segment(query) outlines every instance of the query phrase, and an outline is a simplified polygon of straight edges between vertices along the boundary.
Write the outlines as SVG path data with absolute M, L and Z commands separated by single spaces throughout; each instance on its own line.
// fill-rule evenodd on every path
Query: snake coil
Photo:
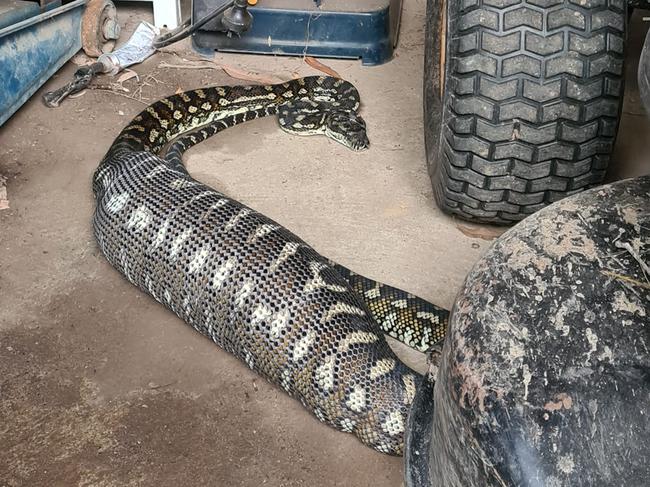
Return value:
M 362 442 L 384 453 L 401 455 L 407 414 L 421 377 L 397 359 L 382 333 L 387 333 L 423 351 L 443 338 L 448 313 L 408 293 L 367 279 L 329 261 L 281 225 L 190 177 L 180 160 L 184 150 L 228 127 L 262 116 L 278 114 L 282 129 L 300 135 L 323 134 L 357 151 L 369 146 L 364 122 L 358 114 L 359 94 L 350 83 L 332 78 L 310 77 L 272 86 L 217 87 L 191 91 L 160 100 L 138 114 L 116 139 L 92 178 L 97 207 L 93 219 L 95 237 L 107 260 L 130 281 L 223 348 L 240 358 L 251 368 L 301 401 L 318 419 L 342 431 L 354 433 Z M 168 151 L 162 149 L 172 141 Z

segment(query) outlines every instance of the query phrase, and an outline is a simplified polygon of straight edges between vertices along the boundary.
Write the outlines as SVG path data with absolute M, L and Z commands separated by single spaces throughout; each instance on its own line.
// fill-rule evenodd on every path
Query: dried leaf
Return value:
M 284 80 L 272 74 L 266 73 L 256 73 L 226 65 L 222 65 L 220 66 L 227 75 L 233 78 L 248 81 L 250 81 L 262 84 L 274 84 L 283 82 Z
M 158 66 L 159 68 L 180 69 L 221 69 L 218 65 L 208 62 L 201 62 L 203 63 L 195 62 L 191 62 L 180 64 L 173 64 L 164 62 L 160 62 Z
M 341 76 L 336 71 L 312 57 L 305 57 L 305 62 L 312 67 L 330 76 L 341 79 Z
M 502 227 L 482 226 L 471 226 L 456 224 L 457 229 L 462 233 L 467 236 L 471 238 L 478 238 L 489 241 L 493 240 L 503 234 L 507 229 Z
M 82 96 L 86 94 L 87 90 L 85 89 L 79 92 L 68 96 L 68 98 L 72 99 L 81 97 Z
M 92 64 L 94 61 L 83 53 L 79 53 L 71 58 L 71 60 L 75 65 L 82 66 L 86 66 Z
M 184 92 L 184 91 L 180 86 L 176 88 L 175 94 L 180 94 Z
M 9 209 L 9 201 L 7 197 L 6 180 L 4 177 L 0 176 L 0 210 Z
M 117 83 L 122 84 L 126 81 L 133 78 L 136 78 L 136 81 L 139 81 L 139 77 L 137 73 L 134 71 L 129 69 L 125 69 L 122 75 L 119 76 L 116 81 Z
M 108 88 L 114 91 L 120 91 L 125 93 L 129 93 L 130 91 L 129 89 L 125 87 L 120 83 L 110 83 Z

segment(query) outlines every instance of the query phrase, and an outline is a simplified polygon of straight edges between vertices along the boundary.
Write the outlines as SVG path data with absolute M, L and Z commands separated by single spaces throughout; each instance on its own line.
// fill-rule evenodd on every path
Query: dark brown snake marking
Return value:
M 361 441 L 384 453 L 402 454 L 405 422 L 420 376 L 400 362 L 386 342 L 383 331 L 423 351 L 443 339 L 448 312 L 403 291 L 366 279 L 324 258 L 303 241 L 273 221 L 193 179 L 182 165 L 181 154 L 189 147 L 229 127 L 262 116 L 279 114 L 280 126 L 289 133 L 308 134 L 322 133 L 357 151 L 368 146 L 364 122 L 357 114 L 360 96 L 350 83 L 332 78 L 312 77 L 272 86 L 217 87 L 191 91 L 160 100 L 141 112 L 118 136 L 92 178 L 97 206 L 93 221 L 96 238 L 107 259 L 124 276 L 226 350 L 241 358 L 253 369 L 297 398 L 322 421 L 342 431 L 353 432 Z M 162 149 L 174 139 L 165 156 Z

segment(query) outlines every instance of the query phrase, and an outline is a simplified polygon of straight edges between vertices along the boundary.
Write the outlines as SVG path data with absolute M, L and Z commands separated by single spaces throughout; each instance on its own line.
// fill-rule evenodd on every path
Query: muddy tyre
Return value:
M 428 0 L 425 51 L 424 107 L 427 160 L 436 201 L 442 210 L 469 220 L 505 224 L 519 220 L 553 202 L 601 182 L 605 175 L 615 140 L 623 96 L 623 61 L 627 16 L 625 2 L 617 0 Z
M 650 175 L 594 188 L 547 207 L 514 226 L 491 246 L 469 273 L 454 304 L 441 356 L 431 354 L 430 377 L 436 381 L 419 387 L 410 412 L 406 435 L 406 487 L 552 486 L 559 487 L 646 487 L 650 476 L 650 339 L 650 287 L 648 283 L 650 250 Z

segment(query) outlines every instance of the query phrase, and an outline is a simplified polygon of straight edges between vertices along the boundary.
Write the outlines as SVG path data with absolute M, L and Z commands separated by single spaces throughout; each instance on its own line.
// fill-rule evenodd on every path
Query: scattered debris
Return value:
M 564 393 L 560 393 L 555 395 L 555 401 L 549 401 L 544 405 L 544 409 L 551 411 L 555 411 L 565 409 L 570 410 L 573 404 L 573 400 L 568 394 Z
M 9 208 L 9 201 L 7 197 L 6 180 L 6 178 L 0 175 L 0 210 L 10 209 Z
M 133 96 L 127 95 L 129 94 L 122 93 L 114 89 L 106 87 L 91 86 L 89 89 L 97 91 L 101 91 L 114 94 L 128 99 L 133 100 L 147 106 L 149 105 L 149 103 Z
M 626 282 L 633 286 L 642 287 L 640 288 L 650 289 L 650 284 L 642 282 L 632 277 L 614 272 L 605 270 L 602 270 L 601 274 L 609 276 L 621 281 Z
M 123 73 L 117 78 L 116 83 L 120 84 L 121 85 L 126 81 L 130 79 L 135 78 L 137 82 L 138 81 L 140 80 L 138 74 L 134 71 L 130 69 L 125 69 Z
M 153 86 L 153 82 L 156 84 L 166 84 L 154 77 L 159 73 L 156 71 L 147 75 L 141 80 L 139 76 L 135 71 L 129 70 L 125 70 L 124 74 L 117 78 L 116 82 L 112 82 L 107 84 L 94 84 L 89 86 L 88 89 L 107 92 L 136 101 L 146 106 L 150 104 L 150 99 L 143 97 L 142 92 L 143 87 L 148 86 Z M 138 83 L 132 95 L 130 90 L 122 84 L 131 79 L 135 79 Z
M 497 238 L 503 234 L 507 229 L 507 228 L 489 226 L 469 225 L 456 224 L 457 229 L 462 233 L 467 236 L 471 238 L 478 238 L 489 241 Z
M 230 77 L 242 80 L 256 82 L 262 84 L 275 84 L 284 82 L 287 79 L 282 79 L 271 73 L 253 72 L 227 65 L 220 65 L 221 69 Z
M 647 280 L 650 275 L 650 266 L 643 261 L 639 254 L 628 242 L 624 242 L 616 241 L 614 245 L 618 248 L 621 248 L 627 251 L 636 261 L 642 269 Z
M 89 57 L 85 54 L 81 52 L 71 58 L 71 62 L 78 66 L 87 66 L 93 63 L 95 61 Z
M 182 59 L 184 62 L 180 64 L 161 62 L 158 66 L 159 68 L 182 69 L 214 69 L 223 70 L 229 76 L 236 79 L 255 82 L 261 84 L 274 84 L 283 82 L 287 80 L 270 73 L 256 72 L 249 71 L 244 69 L 228 65 L 220 65 L 211 61 L 205 60 L 189 60 Z
M 120 84 L 114 83 L 110 83 L 106 84 L 96 84 L 89 87 L 89 89 L 93 89 L 107 91 L 111 91 L 129 93 L 130 91 L 129 89 Z
M 155 85 L 152 83 L 159 84 L 166 84 L 155 77 L 158 73 L 158 71 L 154 71 L 151 73 L 147 74 L 134 91 L 133 95 L 137 100 L 142 102 L 149 101 L 149 99 L 142 97 L 142 89 L 146 86 L 150 87 Z
M 333 69 L 314 58 L 309 56 L 304 57 L 306 63 L 315 69 L 320 71 L 330 76 L 337 78 L 341 78 L 340 74 Z
M 221 63 L 214 59 L 209 59 L 190 56 L 182 56 L 175 51 L 161 50 L 162 53 L 170 54 L 176 56 L 179 62 L 164 62 L 159 63 L 158 68 L 176 69 L 194 69 L 198 70 L 207 69 L 212 69 L 221 70 L 231 77 L 240 80 L 249 81 L 260 84 L 275 84 L 284 82 L 291 79 L 296 79 L 300 77 L 300 74 L 296 72 L 289 73 L 285 76 L 274 73 L 259 71 L 254 71 L 244 68 Z
M 114 52 L 101 54 L 96 61 L 87 66 L 83 65 L 78 68 L 72 81 L 58 89 L 45 93 L 42 98 L 46 106 L 50 108 L 56 108 L 68 96 L 90 87 L 92 81 L 98 74 L 107 73 L 114 75 L 132 65 L 142 62 L 155 52 L 152 43 L 159 33 L 158 29 L 146 22 L 140 22 L 132 36 L 124 45 Z M 120 77 L 118 85 L 134 76 L 130 73 L 126 78 Z M 84 58 L 78 57 L 76 62 L 85 63 Z
M 203 61 L 199 62 L 195 61 L 191 61 L 183 64 L 176 64 L 164 62 L 159 63 L 158 68 L 178 69 L 219 69 L 219 66 L 215 64 L 208 61 Z
M 149 382 L 148 385 L 149 389 L 154 390 L 165 388 L 170 386 L 176 383 L 177 382 L 175 379 L 174 381 L 166 383 L 161 385 L 154 382 Z M 145 407 L 145 405 L 142 406 Z
M 78 98 L 85 95 L 87 93 L 87 89 L 84 89 L 84 90 L 68 96 L 68 98 L 73 99 Z
M 519 121 L 515 120 L 513 124 L 513 126 L 512 135 L 510 140 L 513 141 L 520 139 L 521 135 L 521 125 Z

